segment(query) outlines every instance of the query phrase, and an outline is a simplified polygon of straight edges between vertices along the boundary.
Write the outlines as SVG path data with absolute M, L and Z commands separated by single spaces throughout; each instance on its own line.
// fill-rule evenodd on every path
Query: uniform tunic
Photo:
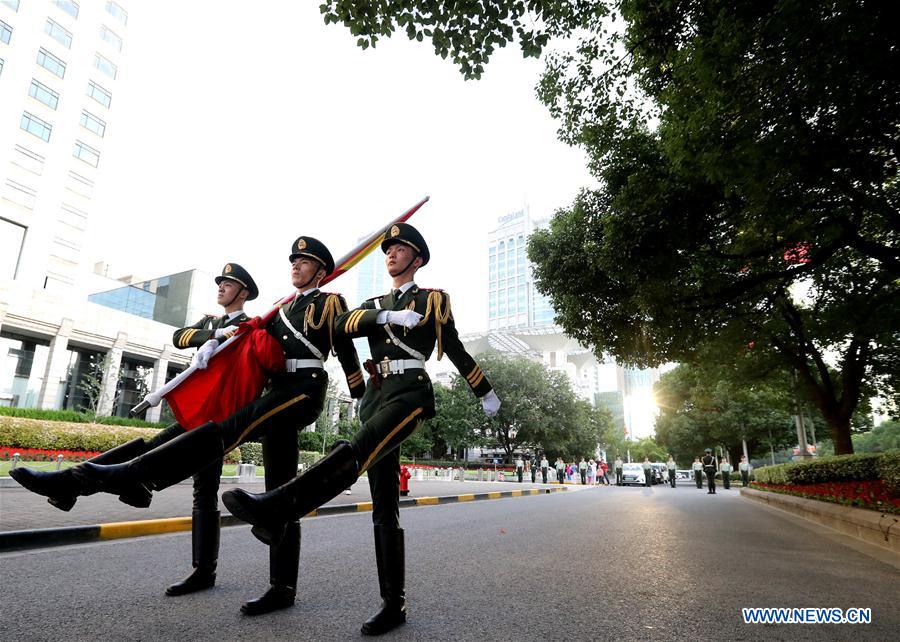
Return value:
M 398 297 L 394 292 L 365 301 L 357 308 L 341 315 L 336 322 L 336 338 L 348 341 L 361 336 L 368 339 L 374 365 L 385 361 L 416 359 L 401 343 L 428 360 L 436 346 L 438 359 L 446 354 L 477 397 L 482 397 L 492 389 L 482 370 L 465 349 L 455 328 L 448 295 L 442 291 L 420 288 L 413 283 L 401 289 Z M 361 428 L 352 441 L 360 474 L 367 471 L 373 500 L 373 522 L 379 526 L 399 526 L 399 445 L 426 420 L 435 415 L 434 396 L 431 381 L 424 369 L 415 368 L 399 373 L 392 373 L 380 379 L 380 387 L 370 378 L 366 386 L 360 409 Z M 421 322 L 411 329 L 378 323 L 379 313 L 384 310 L 408 310 L 415 311 L 423 316 Z

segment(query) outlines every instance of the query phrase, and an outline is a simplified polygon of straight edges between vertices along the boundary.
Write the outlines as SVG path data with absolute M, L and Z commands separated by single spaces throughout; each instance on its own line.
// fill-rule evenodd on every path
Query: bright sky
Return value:
M 409 42 L 404 33 L 363 52 L 345 27 L 324 25 L 316 3 L 279 0 L 252 3 L 168 0 L 130 3 L 126 44 L 116 85 L 88 256 L 111 263 L 111 276 L 133 273 L 150 278 L 195 267 L 216 274 L 227 260 L 240 263 L 252 272 L 263 293 L 249 311 L 256 314 L 290 289 L 288 255 L 292 241 L 301 234 L 319 237 L 337 258 L 354 246 L 358 236 L 382 225 L 428 194 L 432 200 L 412 220 L 429 242 L 433 260 L 417 277 L 418 284 L 450 292 L 458 325 L 463 332 L 481 331 L 487 326 L 486 238 L 500 216 L 529 204 L 533 218 L 541 218 L 570 203 L 580 187 L 590 184 L 583 153 L 556 140 L 556 125 L 533 92 L 543 63 L 523 59 L 515 46 L 496 55 L 482 81 L 464 81 L 454 66 L 434 55 L 429 45 Z M 356 280 L 352 272 L 327 288 L 354 296 Z

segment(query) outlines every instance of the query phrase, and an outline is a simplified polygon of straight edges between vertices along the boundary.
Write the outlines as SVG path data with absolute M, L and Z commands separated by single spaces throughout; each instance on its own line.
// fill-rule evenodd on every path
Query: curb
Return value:
M 740 492 L 741 496 L 819 525 L 827 527 L 847 537 L 876 546 L 900 555 L 900 516 L 857 507 L 825 502 L 801 497 L 743 487 Z
M 169 518 L 63 527 L 0 532 L 0 553 L 23 550 L 53 547 L 118 539 L 139 537 L 191 530 L 192 517 Z M 547 494 L 564 491 L 565 487 L 545 488 L 487 492 L 436 497 L 424 497 L 400 499 L 400 509 L 434 505 Z M 373 511 L 372 501 L 359 503 L 324 506 L 309 513 L 304 517 L 313 517 Z M 227 513 L 221 517 L 221 527 L 242 526 L 248 524 Z

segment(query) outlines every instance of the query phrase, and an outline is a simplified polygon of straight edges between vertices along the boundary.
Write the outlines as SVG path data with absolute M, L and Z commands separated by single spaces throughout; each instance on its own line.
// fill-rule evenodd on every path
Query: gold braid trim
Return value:
M 443 355 L 442 338 L 442 327 L 448 320 L 452 319 L 451 305 L 447 293 L 434 290 L 429 292 L 425 314 L 418 325 L 421 326 L 426 324 L 434 310 L 435 327 L 437 346 L 437 360 L 441 359 Z M 414 301 L 410 303 L 407 309 L 414 309 L 415 303 Z M 441 308 L 443 302 L 443 311 Z
M 314 323 L 315 309 L 315 304 L 312 304 L 307 307 L 304 317 L 304 333 L 305 335 L 310 327 L 315 330 L 320 329 L 327 320 L 328 325 L 329 343 L 331 354 L 336 354 L 334 350 L 333 334 L 334 320 L 335 316 L 341 314 L 345 311 L 341 303 L 339 296 L 331 294 L 327 296 L 318 324 Z

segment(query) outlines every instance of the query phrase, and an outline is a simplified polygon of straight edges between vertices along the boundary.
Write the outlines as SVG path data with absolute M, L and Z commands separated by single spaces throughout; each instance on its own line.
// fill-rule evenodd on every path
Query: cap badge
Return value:
M 233 269 L 231 264 L 226 264 L 223 271 L 224 274 L 228 274 L 232 272 L 234 270 Z
M 390 235 L 391 237 L 395 237 L 399 235 L 400 231 L 399 226 L 395 225 L 391 227 L 390 231 Z
M 297 251 L 301 251 L 307 248 L 307 244 L 305 240 L 306 239 L 300 238 L 297 243 Z

